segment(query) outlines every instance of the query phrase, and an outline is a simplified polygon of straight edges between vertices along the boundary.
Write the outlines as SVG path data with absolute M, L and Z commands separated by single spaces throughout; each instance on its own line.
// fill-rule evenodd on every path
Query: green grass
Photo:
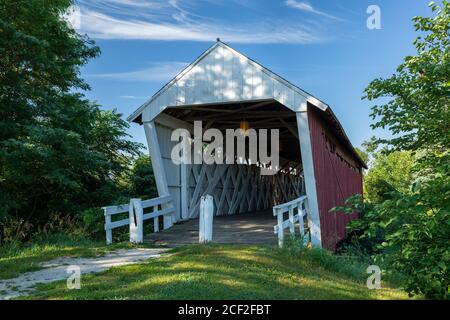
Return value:
M 385 282 L 382 290 L 369 290 L 365 285 L 366 277 L 365 266 L 349 260 L 336 257 L 322 250 L 304 250 L 293 255 L 290 251 L 267 246 L 207 245 L 191 245 L 172 250 L 170 254 L 159 259 L 152 259 L 144 263 L 114 268 L 101 273 L 81 276 L 81 290 L 67 290 L 65 281 L 62 281 L 38 286 L 38 291 L 27 299 L 407 299 L 406 294 L 396 289 L 390 289 Z
M 73 240 L 68 237 L 58 235 L 57 239 L 53 238 L 47 240 L 29 244 L 11 244 L 0 247 L 0 279 L 7 279 L 15 277 L 25 272 L 34 271 L 41 269 L 40 263 L 59 257 L 92 257 L 105 254 L 112 251 L 122 248 L 136 247 L 127 243 L 122 243 L 106 246 L 104 242 L 96 242 L 88 240 Z

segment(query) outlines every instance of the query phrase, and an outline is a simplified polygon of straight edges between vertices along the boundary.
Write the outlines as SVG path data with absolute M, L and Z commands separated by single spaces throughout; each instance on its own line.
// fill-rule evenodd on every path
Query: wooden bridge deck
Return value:
M 277 218 L 273 216 L 271 209 L 267 211 L 256 212 L 226 216 L 215 216 L 213 227 L 213 243 L 232 244 L 271 244 L 276 245 L 277 241 L 277 237 L 274 233 L 274 227 Z M 171 228 L 145 236 L 145 241 L 156 244 L 172 247 L 187 244 L 198 243 L 199 219 L 192 219 L 187 221 L 178 223 Z

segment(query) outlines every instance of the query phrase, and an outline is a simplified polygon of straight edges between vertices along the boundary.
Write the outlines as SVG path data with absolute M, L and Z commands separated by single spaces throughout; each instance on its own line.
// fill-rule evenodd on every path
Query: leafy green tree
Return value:
M 140 197 L 145 198 L 153 198 L 158 196 L 156 185 L 150 158 L 148 155 L 143 155 L 136 159 L 130 171 L 129 178 L 130 191 L 131 195 Z
M 381 105 L 375 105 L 372 109 L 372 118 L 376 120 L 371 128 L 387 128 L 394 134 L 393 138 L 377 140 L 399 150 L 428 150 L 439 155 L 448 154 L 450 142 L 450 111 L 449 107 L 450 87 L 449 77 L 450 71 L 449 2 L 445 0 L 440 6 L 431 2 L 430 7 L 437 14 L 433 17 L 413 17 L 415 28 L 422 34 L 414 42 L 417 52 L 417 56 L 408 56 L 398 68 L 396 73 L 388 79 L 376 79 L 365 90 L 367 99 L 372 100 L 384 97 L 391 99 L 388 103 Z
M 370 168 L 364 178 L 364 198 L 370 202 L 375 203 L 381 202 L 387 198 L 390 198 L 389 193 L 395 190 L 404 193 L 409 193 L 411 184 L 413 180 L 413 171 L 412 173 L 414 157 L 410 151 L 396 151 L 389 153 L 380 151 L 372 154 L 373 160 Z
M 89 38 L 79 35 L 62 17 L 73 2 L 69 0 L 18 0 L 14 1 L 0 0 L 0 210 L 0 229 L 8 218 L 23 222 L 18 227 L 30 222 L 41 224 L 52 213 L 72 215 L 84 209 L 102 204 L 108 204 L 117 191 L 114 180 L 129 164 L 131 157 L 138 154 L 139 145 L 126 139 L 127 124 L 116 111 L 102 111 L 99 106 L 87 100 L 81 92 L 90 88 L 80 77 L 80 67 L 99 54 L 99 50 Z
M 386 189 L 380 194 L 372 195 L 372 203 L 363 203 L 359 197 L 349 198 L 346 206 L 333 210 L 349 212 L 360 211 L 362 220 L 349 223 L 349 228 L 361 240 L 370 242 L 376 254 L 390 262 L 391 266 L 406 275 L 405 289 L 411 294 L 424 294 L 429 297 L 438 298 L 448 298 L 450 283 L 450 118 L 449 110 L 450 100 L 450 3 L 445 0 L 441 4 L 429 3 L 435 17 L 414 17 L 414 24 L 420 35 L 414 42 L 418 54 L 406 57 L 393 76 L 387 79 L 376 79 L 366 89 L 366 98 L 370 100 L 381 98 L 388 98 L 389 102 L 372 107 L 373 128 L 387 128 L 393 134 L 392 138 L 374 141 L 386 148 L 385 154 L 374 161 L 376 167 L 368 181 L 370 187 L 377 190 Z M 409 169 L 410 156 L 414 159 L 410 173 Z M 384 186 L 376 185 L 375 181 L 385 181 Z M 409 153 L 397 153 L 392 151 L 409 151 Z M 411 176 L 412 182 L 407 185 Z
M 358 154 L 365 163 L 368 164 L 369 160 L 369 153 L 366 151 L 357 147 L 355 147 L 355 149 Z

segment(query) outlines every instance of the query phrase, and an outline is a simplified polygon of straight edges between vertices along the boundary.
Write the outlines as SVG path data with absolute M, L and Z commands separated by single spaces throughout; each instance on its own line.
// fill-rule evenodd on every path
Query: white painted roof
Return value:
M 215 103 L 224 103 L 236 101 L 247 101 L 266 99 L 273 99 L 278 101 L 294 111 L 298 111 L 302 103 L 307 101 L 324 111 L 328 108 L 328 105 L 256 62 L 233 49 L 221 41 L 217 42 L 183 70 L 126 119 L 133 122 L 139 115 L 146 113 L 149 121 L 154 118 L 168 106 L 189 105 Z

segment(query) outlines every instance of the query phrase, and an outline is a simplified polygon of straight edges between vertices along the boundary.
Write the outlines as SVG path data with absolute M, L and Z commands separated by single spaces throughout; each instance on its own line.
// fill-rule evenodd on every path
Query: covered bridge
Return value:
M 338 120 L 328 105 L 220 41 L 213 45 L 129 116 L 128 120 L 143 125 L 145 132 L 158 191 L 160 198 L 169 195 L 175 210 L 164 217 L 164 228 L 169 228 L 175 223 L 198 217 L 201 196 L 208 194 L 213 195 L 215 216 L 236 215 L 249 212 L 262 212 L 285 206 L 287 215 L 298 204 L 298 210 L 307 213 L 296 220 L 292 219 L 292 211 L 286 228 L 293 228 L 294 223 L 304 219 L 311 244 L 332 249 L 345 234 L 345 224 L 355 216 L 329 213 L 329 209 L 343 203 L 344 199 L 356 193 L 362 193 L 362 168 L 366 166 L 354 149 Z M 171 152 L 178 142 L 170 140 L 173 130 L 181 128 L 188 130 L 194 140 L 195 121 L 202 121 L 202 132 L 209 128 L 215 128 L 223 132 L 228 128 L 279 129 L 279 162 L 276 175 L 262 175 L 259 164 L 244 158 L 234 164 L 178 163 L 171 158 Z M 296 199 L 303 199 L 297 204 Z

